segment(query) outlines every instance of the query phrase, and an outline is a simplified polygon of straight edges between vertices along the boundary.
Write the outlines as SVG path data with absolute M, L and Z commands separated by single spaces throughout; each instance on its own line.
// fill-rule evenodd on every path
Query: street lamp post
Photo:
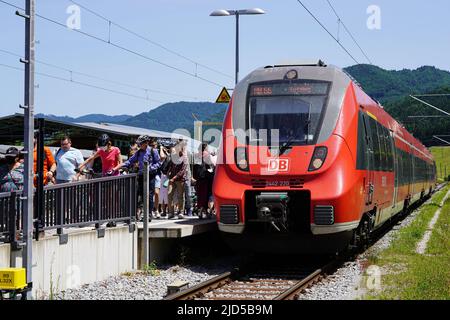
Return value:
M 211 13 L 210 16 L 227 16 L 234 15 L 236 18 L 236 46 L 235 69 L 235 83 L 236 85 L 238 81 L 239 67 L 239 16 L 242 15 L 251 15 L 262 14 L 266 13 L 261 9 L 257 8 L 252 8 L 254 9 L 231 10 L 216 10 Z

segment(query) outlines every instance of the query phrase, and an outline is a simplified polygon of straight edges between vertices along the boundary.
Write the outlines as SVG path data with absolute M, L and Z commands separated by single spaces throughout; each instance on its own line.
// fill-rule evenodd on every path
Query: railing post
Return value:
M 56 190 L 56 211 L 57 209 L 56 216 L 56 222 L 58 226 L 57 231 L 58 236 L 63 234 L 64 214 L 64 189 L 62 188 Z
M 138 199 L 138 194 L 139 182 L 139 178 L 137 174 L 136 175 L 134 181 L 134 187 L 133 185 L 134 194 L 133 201 L 133 205 L 135 216 L 134 215 L 136 223 L 137 221 L 137 217 Z
M 143 255 L 142 264 L 141 268 L 143 268 L 149 264 L 149 244 L 148 231 L 149 205 L 149 189 L 148 191 L 149 183 L 149 171 L 148 169 L 149 163 L 145 161 L 143 168 L 143 217 Z
M 64 206 L 64 188 L 60 188 L 55 190 L 56 194 L 56 208 L 55 208 L 57 212 L 55 212 L 56 218 L 57 230 L 57 234 L 59 237 L 59 243 L 60 245 L 68 243 L 68 234 L 64 234 L 64 221 L 65 217 Z M 49 194 L 48 192 L 47 195 Z
M 134 233 L 135 229 L 135 225 L 133 222 L 133 220 L 136 215 L 136 201 L 135 199 L 137 194 L 136 192 L 137 176 L 129 176 L 127 177 L 128 185 L 129 198 L 128 203 L 128 210 L 130 219 L 128 223 L 129 223 L 129 231 Z
M 12 191 L 9 199 L 8 222 L 9 235 L 9 239 L 11 246 L 12 250 L 16 250 L 18 249 L 16 221 L 17 214 L 16 209 L 16 192 Z
M 134 179 L 131 177 L 127 177 L 128 191 L 128 214 L 130 218 L 129 222 L 127 223 L 131 225 L 133 216 L 134 212 L 133 214 L 133 199 L 132 201 L 133 195 L 133 187 Z
M 95 224 L 95 228 L 98 229 L 100 228 L 100 224 L 99 219 L 100 221 L 102 207 L 101 190 L 101 184 L 100 182 L 96 182 L 95 185 L 95 191 L 96 195 L 95 199 L 96 199 L 95 218 L 96 223 Z

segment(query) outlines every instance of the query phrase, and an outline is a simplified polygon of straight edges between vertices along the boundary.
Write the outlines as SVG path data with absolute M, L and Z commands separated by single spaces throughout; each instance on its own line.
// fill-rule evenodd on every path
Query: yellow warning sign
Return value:
M 224 86 L 218 97 L 216 101 L 216 103 L 229 103 L 231 98 L 226 88 Z

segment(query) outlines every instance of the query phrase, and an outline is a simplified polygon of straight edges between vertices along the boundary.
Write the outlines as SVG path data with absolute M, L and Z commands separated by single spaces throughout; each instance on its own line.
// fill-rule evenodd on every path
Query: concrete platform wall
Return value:
M 49 293 L 51 288 L 55 292 L 97 281 L 103 280 L 110 276 L 117 275 L 137 268 L 137 231 L 130 233 L 128 225 L 112 228 L 106 228 L 104 238 L 97 238 L 97 230 L 76 230 L 68 235 L 68 243 L 60 246 L 58 236 L 49 236 L 33 242 L 33 297 L 41 298 L 44 292 Z M 10 262 L 9 253 L 9 245 L 0 245 L 0 266 L 8 267 Z M 20 258 L 17 265 L 21 265 Z
M 0 244 L 0 268 L 6 268 L 10 267 L 10 245 L 8 244 Z

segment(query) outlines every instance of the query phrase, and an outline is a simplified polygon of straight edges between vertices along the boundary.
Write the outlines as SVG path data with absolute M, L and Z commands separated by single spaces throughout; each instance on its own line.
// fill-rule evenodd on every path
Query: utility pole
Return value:
M 235 13 L 236 19 L 236 37 L 235 54 L 236 58 L 235 56 L 235 85 L 237 85 L 239 77 L 239 11 L 236 11 L 236 15 Z
M 32 250 L 33 216 L 33 180 L 34 176 L 33 169 L 33 150 L 34 146 L 33 142 L 34 132 L 34 81 L 35 49 L 34 24 L 35 18 L 35 0 L 26 0 L 26 9 L 25 14 L 16 10 L 16 15 L 23 17 L 25 20 L 25 58 L 20 61 L 25 64 L 24 99 L 24 105 L 20 107 L 24 108 L 24 172 L 23 207 L 23 238 L 25 245 L 22 255 L 22 266 L 26 268 L 26 279 L 29 289 L 25 297 L 30 300 L 32 296 Z
M 149 208 L 149 163 L 145 160 L 143 168 L 143 194 L 142 192 L 143 200 L 143 254 L 141 264 L 141 269 L 148 267 L 149 261 L 149 245 L 148 230 L 149 216 L 151 213 L 152 208 Z

